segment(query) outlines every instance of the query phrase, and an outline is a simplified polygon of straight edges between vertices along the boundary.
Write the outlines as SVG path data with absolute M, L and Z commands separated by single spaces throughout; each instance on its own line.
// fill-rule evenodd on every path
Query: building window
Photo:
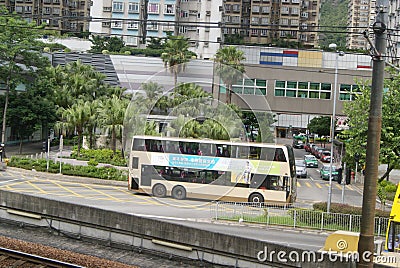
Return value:
M 113 28 L 122 29 L 122 21 L 113 21 L 111 27 Z
M 124 3 L 122 2 L 113 2 L 113 7 L 112 11 L 115 12 L 123 12 Z
M 331 83 L 318 83 L 314 82 L 294 81 L 281 81 L 277 80 L 275 83 L 275 87 L 274 92 L 275 96 L 289 97 L 298 98 L 323 99 L 331 99 L 332 87 Z
M 127 36 L 126 39 L 126 44 L 132 45 L 136 46 L 137 44 L 137 37 L 131 36 Z
M 171 15 L 175 14 L 175 5 L 171 4 L 166 4 L 164 7 L 164 14 L 168 14 Z
M 233 85 L 232 84 L 232 89 L 236 94 L 253 95 L 266 95 L 267 91 L 267 80 L 261 79 L 242 79 L 238 81 Z
M 128 21 L 127 28 L 128 29 L 138 29 L 138 22 L 136 21 L 130 21 L 129 23 Z
M 345 101 L 350 101 L 355 100 L 356 96 L 356 95 L 361 94 L 361 91 L 358 85 L 340 84 L 339 95 L 340 93 L 339 99 Z
M 148 6 L 148 13 L 151 14 L 159 14 L 159 4 L 157 3 L 149 3 Z
M 187 11 L 181 11 L 180 16 L 180 17 L 184 18 L 188 18 L 189 16 L 189 12 Z
M 148 21 L 147 24 L 147 30 L 152 31 L 157 31 L 158 29 L 158 22 L 154 21 Z
M 128 9 L 128 13 L 139 13 L 139 3 L 129 3 Z

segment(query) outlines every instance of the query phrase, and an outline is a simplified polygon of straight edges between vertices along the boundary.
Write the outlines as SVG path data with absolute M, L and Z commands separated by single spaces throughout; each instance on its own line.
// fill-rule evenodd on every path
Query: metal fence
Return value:
M 296 228 L 312 229 L 330 231 L 342 230 L 356 232 L 360 232 L 360 227 L 361 215 L 357 215 L 336 213 L 330 213 L 303 208 L 298 206 L 285 204 L 253 203 L 221 202 L 220 201 L 211 203 L 211 217 L 215 220 L 228 220 L 242 222 L 256 223 L 279 226 L 286 226 Z M 385 236 L 388 222 L 388 218 L 375 217 L 375 235 L 380 236 Z

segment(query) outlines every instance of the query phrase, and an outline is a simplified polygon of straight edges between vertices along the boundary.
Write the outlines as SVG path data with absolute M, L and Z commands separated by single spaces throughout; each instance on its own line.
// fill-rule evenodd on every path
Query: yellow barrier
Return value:
M 345 252 L 356 252 L 358 249 L 359 233 L 346 231 L 336 231 L 328 236 L 325 242 L 324 248 L 323 249 L 324 251 Z

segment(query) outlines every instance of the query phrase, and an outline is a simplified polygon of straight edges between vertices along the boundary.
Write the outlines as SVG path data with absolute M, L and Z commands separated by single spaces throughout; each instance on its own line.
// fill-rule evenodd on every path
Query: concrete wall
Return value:
M 108 244 L 125 244 L 127 248 L 143 248 L 193 259 L 199 259 L 219 264 L 241 267 L 290 267 L 353 267 L 353 263 L 333 262 L 326 258 L 319 262 L 304 262 L 290 261 L 283 263 L 278 261 L 275 254 L 271 262 L 266 261 L 261 262 L 257 260 L 257 253 L 267 248 L 269 253 L 273 251 L 296 252 L 301 256 L 303 250 L 269 243 L 244 237 L 234 236 L 197 229 L 190 227 L 168 222 L 140 217 L 102 209 L 31 196 L 12 192 L 0 191 L 0 217 L 7 220 L 20 221 L 40 226 L 46 226 L 50 221 L 52 229 L 82 237 L 86 237 L 103 241 L 108 241 Z M 41 216 L 41 220 L 28 215 L 22 216 L 11 213 L 10 209 Z M 320 253 L 316 253 L 316 257 L 320 258 Z M 169 246 L 164 243 L 171 243 Z

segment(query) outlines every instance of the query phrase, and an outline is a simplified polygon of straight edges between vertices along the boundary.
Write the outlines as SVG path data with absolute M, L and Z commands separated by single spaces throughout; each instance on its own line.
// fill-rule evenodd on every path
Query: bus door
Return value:
M 386 249 L 390 252 L 400 252 L 400 222 L 397 222 L 393 220 L 390 220 L 389 223 L 387 235 L 386 240 Z

